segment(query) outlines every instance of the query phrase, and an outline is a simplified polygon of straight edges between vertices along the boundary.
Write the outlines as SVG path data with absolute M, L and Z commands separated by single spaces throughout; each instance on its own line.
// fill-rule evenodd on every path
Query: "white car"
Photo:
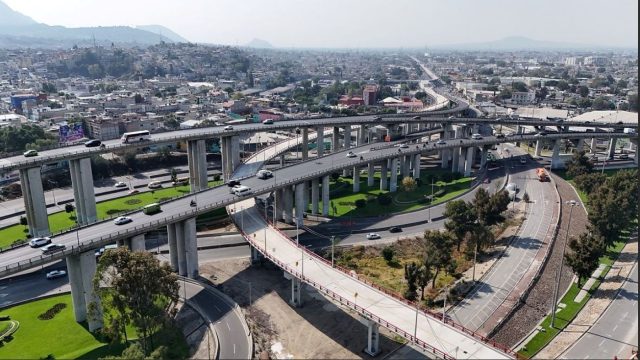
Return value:
M 482 135 L 477 133 L 473 133 L 475 134 L 472 134 L 471 139 L 475 140 L 479 140 L 482 139 Z
M 33 248 L 34 248 L 46 245 L 51 243 L 51 238 L 47 237 L 39 237 L 30 240 L 29 245 Z
M 134 221 L 129 217 L 125 216 L 121 216 L 114 219 L 114 224 L 118 225 L 122 225 Z
M 399 146 L 399 147 L 403 149 L 409 148 L 409 145 L 405 143 L 404 143 Z
M 237 196 L 243 196 L 251 194 L 252 192 L 251 188 L 247 186 L 241 185 L 239 185 L 232 188 L 232 190 L 233 194 Z
M 127 184 L 121 181 L 120 181 L 115 184 L 116 189 L 117 188 L 120 188 L 127 187 Z
M 162 183 L 159 181 L 155 181 L 151 182 L 146 186 L 150 189 L 155 189 L 162 188 Z
M 232 130 L 234 129 L 232 125 L 228 125 L 224 127 L 224 130 L 227 131 Z
M 267 179 L 272 177 L 273 175 L 273 173 L 271 171 L 262 169 L 264 170 L 262 170 L 258 171 L 257 176 L 260 179 Z
M 439 140 L 435 143 L 438 145 L 446 145 L 446 141 L 444 140 Z
M 366 236 L 367 239 L 369 240 L 380 239 L 380 235 L 377 233 L 368 233 Z
M 351 151 L 350 150 L 347 154 L 348 159 L 349 158 L 353 158 L 357 157 L 357 155 Z
M 269 125 L 273 124 L 274 123 L 273 119 L 264 119 L 266 120 L 262 121 L 262 124 Z
M 64 270 L 54 270 L 52 271 L 51 271 L 46 274 L 46 278 L 50 280 L 55 279 L 61 277 L 63 277 L 67 275 L 67 272 Z
M 45 255 L 64 250 L 67 247 L 63 244 L 51 244 L 47 245 L 41 249 L 43 254 Z

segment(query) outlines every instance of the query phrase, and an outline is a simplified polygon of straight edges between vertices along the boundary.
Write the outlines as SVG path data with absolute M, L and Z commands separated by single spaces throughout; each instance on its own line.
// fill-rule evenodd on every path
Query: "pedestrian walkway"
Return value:
M 558 358 L 586 333 L 587 333 L 615 298 L 618 291 L 631 272 L 638 254 L 638 244 L 637 235 L 624 248 L 610 270 L 607 274 L 597 290 L 572 322 L 545 347 L 534 358 L 543 359 Z

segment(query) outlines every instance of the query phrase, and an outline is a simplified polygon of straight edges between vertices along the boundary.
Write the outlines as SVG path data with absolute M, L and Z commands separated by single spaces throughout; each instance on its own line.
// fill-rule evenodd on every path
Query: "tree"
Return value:
M 166 128 L 174 130 L 178 129 L 180 126 L 180 122 L 172 115 L 170 115 L 163 123 Z
M 521 82 L 514 82 L 512 85 L 513 90 L 519 92 L 524 92 L 528 91 L 527 85 L 525 83 Z
M 168 263 L 162 263 L 149 253 L 145 252 L 132 252 L 122 247 L 117 249 L 109 250 L 100 258 L 93 282 L 94 289 L 99 296 L 106 309 L 112 309 L 104 312 L 115 321 L 108 321 L 107 324 L 116 324 L 118 328 L 117 334 L 125 331 L 125 326 L 131 324 L 137 329 L 145 355 L 153 348 L 153 334 L 166 324 L 168 311 L 172 303 L 178 302 L 179 297 L 178 293 L 179 289 L 178 279 Z M 108 287 L 101 287 L 104 283 Z
M 408 289 L 404 291 L 404 296 L 405 298 L 412 301 L 416 299 L 417 293 L 417 286 L 416 281 L 418 277 L 418 273 L 419 266 L 414 262 L 409 264 L 405 264 L 405 272 L 404 276 L 407 282 Z
M 466 234 L 470 230 L 477 219 L 472 207 L 469 204 L 462 200 L 455 200 L 447 203 L 445 211 L 443 215 L 447 218 L 445 225 L 446 230 L 452 233 L 456 240 L 457 251 L 460 251 L 460 246 Z
M 580 96 L 585 97 L 589 95 L 589 88 L 586 86 L 582 85 L 577 88 L 577 92 Z
M 172 183 L 178 182 L 177 181 L 177 170 L 175 168 L 171 168 L 170 173 Z
M 25 216 L 21 216 L 19 221 L 20 225 L 24 226 L 25 228 L 25 232 L 28 225 L 28 221 L 26 217 Z
M 566 163 L 567 175 L 570 177 L 574 177 L 585 174 L 590 173 L 593 169 L 593 165 L 589 159 L 586 156 L 584 151 L 579 151 L 574 153 L 570 161 Z
M 366 200 L 364 199 L 356 199 L 354 203 L 357 208 L 364 208 L 366 205 Z
M 526 191 L 523 195 L 522 200 L 526 203 L 528 203 L 530 200 L 530 198 L 527 192 Z
M 488 192 L 483 188 L 479 187 L 476 193 L 472 202 L 472 206 L 477 218 L 480 223 L 486 224 L 491 210 L 490 207 L 490 197 Z
M 421 293 L 420 300 L 424 300 L 424 291 L 430 280 L 431 282 L 433 275 L 431 271 L 431 267 L 429 263 L 425 265 L 421 266 L 418 271 L 417 281 L 417 285 L 420 289 Z
M 589 211 L 588 218 L 593 230 L 597 232 L 603 239 L 605 245 L 610 246 L 620 237 L 622 230 L 630 223 L 630 217 L 635 213 L 629 213 L 627 209 L 631 209 L 635 206 L 630 202 L 635 199 L 629 195 L 625 189 L 617 189 L 612 187 L 608 180 L 607 183 L 600 185 L 590 194 L 589 201 Z
M 387 264 L 391 263 L 395 254 L 395 253 L 392 247 L 390 246 L 386 246 L 382 251 L 383 258 L 384 258 Z
M 140 104 L 144 102 L 144 98 L 141 94 L 137 93 L 134 96 L 134 100 L 135 104 Z
M 615 109 L 615 104 L 614 104 L 605 98 L 601 96 L 595 98 L 592 103 L 592 106 L 594 110 Z
M 416 190 L 417 186 L 417 184 L 416 180 L 411 177 L 407 177 L 404 177 L 402 181 L 402 186 L 405 192 L 412 192 Z
M 603 240 L 600 236 L 593 234 L 583 233 L 577 239 L 572 237 L 569 241 L 568 246 L 571 251 L 565 254 L 565 259 L 567 264 L 578 278 L 578 283 L 582 285 L 582 280 L 587 280 L 599 265 L 599 258 L 603 255 L 605 247 Z
M 124 157 L 124 163 L 126 167 L 132 171 L 136 171 L 138 168 L 138 162 L 135 153 L 126 153 Z
M 507 191 L 503 190 L 498 192 L 497 192 L 490 196 L 488 209 L 490 210 L 486 215 L 484 221 L 484 225 L 489 226 L 496 224 L 503 220 L 502 213 L 507 210 L 508 206 L 510 202 L 509 196 Z
M 392 196 L 387 193 L 382 193 L 377 195 L 377 200 L 380 205 L 386 206 L 390 205 L 392 201 Z
M 562 91 L 569 89 L 569 84 L 564 80 L 560 80 L 559 82 L 558 80 L 557 88 Z
M 453 242 L 449 233 L 437 231 L 428 230 L 424 232 L 423 243 L 425 255 L 424 263 L 429 264 L 433 272 L 432 285 L 435 289 L 435 282 L 440 270 L 446 267 L 452 260 L 452 248 Z

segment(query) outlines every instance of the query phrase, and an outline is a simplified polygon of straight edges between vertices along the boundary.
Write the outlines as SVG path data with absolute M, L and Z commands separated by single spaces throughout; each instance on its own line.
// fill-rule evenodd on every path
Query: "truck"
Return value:
M 538 168 L 536 171 L 537 176 L 539 181 L 541 182 L 545 182 L 550 180 L 548 175 L 545 169 L 543 168 Z

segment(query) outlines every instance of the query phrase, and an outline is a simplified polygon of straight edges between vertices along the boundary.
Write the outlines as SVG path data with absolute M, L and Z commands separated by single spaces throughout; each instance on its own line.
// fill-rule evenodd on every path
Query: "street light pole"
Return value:
M 575 200 L 571 200 L 566 202 L 566 204 L 570 205 L 570 212 L 565 235 L 565 241 L 563 245 L 563 249 L 562 253 L 561 262 L 559 269 L 557 270 L 556 285 L 554 292 L 552 307 L 552 313 L 551 326 L 553 329 L 556 315 L 558 296 L 560 279 L 563 265 L 564 265 L 564 260 L 570 228 L 573 208 L 579 204 Z
M 432 192 L 431 193 L 431 201 L 430 205 L 428 209 L 428 222 L 430 222 L 432 221 L 431 216 L 431 207 L 433 206 L 434 198 L 434 180 L 432 176 L 432 181 L 431 188 Z
M 334 254 L 335 240 L 335 236 L 331 236 L 331 263 L 333 269 L 334 267 Z

